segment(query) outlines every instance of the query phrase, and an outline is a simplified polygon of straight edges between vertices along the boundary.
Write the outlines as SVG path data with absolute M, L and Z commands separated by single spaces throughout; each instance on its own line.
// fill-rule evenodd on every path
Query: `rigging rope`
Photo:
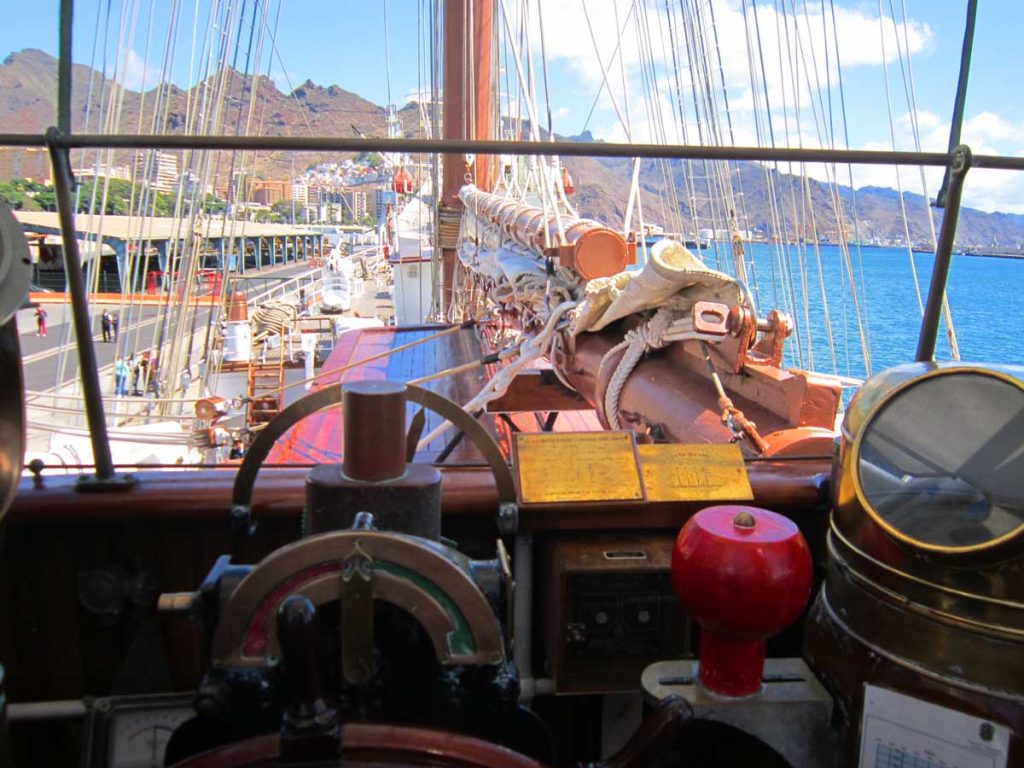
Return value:
M 902 2 L 904 45 L 900 45 L 899 29 L 896 23 L 896 14 L 891 0 L 889 0 L 890 13 L 892 18 L 905 93 L 908 101 L 909 112 L 915 149 L 921 151 L 920 132 L 917 115 L 916 97 L 909 48 L 906 7 L 905 0 Z M 960 361 L 960 352 L 952 317 L 948 301 L 948 294 L 944 292 L 941 307 L 951 358 Z M 923 200 L 924 214 L 928 224 L 933 252 L 937 252 L 938 241 L 930 203 L 930 196 L 924 166 L 919 166 Z M 904 51 L 906 51 L 906 60 L 904 69 Z

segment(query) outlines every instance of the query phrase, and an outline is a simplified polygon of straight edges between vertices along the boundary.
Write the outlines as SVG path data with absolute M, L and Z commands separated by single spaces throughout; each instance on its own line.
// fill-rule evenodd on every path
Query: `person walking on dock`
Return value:
M 123 396 L 127 395 L 127 378 L 128 368 L 126 362 L 121 358 L 117 358 L 114 365 L 115 383 L 115 396 Z
M 140 372 L 140 363 L 136 359 L 134 353 L 130 353 L 127 364 L 128 375 L 131 377 L 130 394 L 138 397 L 141 393 L 138 388 Z
M 185 365 L 180 375 L 181 393 L 182 400 L 180 408 L 180 412 L 183 416 L 185 412 L 188 404 L 186 400 L 189 396 L 189 390 L 192 380 L 191 372 L 189 366 Z
M 140 357 L 137 368 L 137 377 L 139 382 L 142 386 L 141 394 L 149 389 L 148 380 L 149 359 L 150 355 L 149 351 L 144 351 Z
M 101 316 L 101 326 L 103 342 L 109 342 L 111 339 L 111 314 L 105 309 L 104 309 Z
M 43 337 L 47 337 L 47 314 L 45 310 L 42 306 L 37 306 L 36 309 L 35 314 L 37 325 L 37 335 Z

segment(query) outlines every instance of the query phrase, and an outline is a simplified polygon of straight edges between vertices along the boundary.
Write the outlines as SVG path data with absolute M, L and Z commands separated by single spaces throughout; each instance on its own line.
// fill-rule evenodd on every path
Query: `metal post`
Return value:
M 8 720 L 6 699 L 6 686 L 4 668 L 0 664 L 0 765 L 8 766 L 14 764 L 11 756 L 10 741 L 7 725 Z M 16 329 L 17 326 L 11 326 Z
M 977 6 L 977 0 L 969 0 L 968 4 L 959 75 L 948 147 L 949 152 L 953 153 L 955 149 L 960 143 L 961 130 L 966 99 L 966 94 L 973 44 Z M 945 208 L 948 199 L 951 170 L 948 166 L 934 204 L 936 208 Z
M 972 164 L 972 154 L 968 146 L 960 145 L 954 150 L 949 169 L 949 184 L 944 215 L 933 266 L 928 297 L 922 321 L 916 356 L 917 361 L 930 361 L 934 359 L 935 346 L 956 231 L 963 188 L 966 175 Z
M 74 0 L 61 0 L 60 7 L 59 38 L 57 121 L 57 128 L 63 133 L 69 133 L 72 128 L 71 121 L 72 63 L 72 32 Z
M 739 160 L 807 163 L 812 162 L 893 166 L 898 165 L 918 165 L 947 168 L 950 153 L 775 147 L 701 146 L 681 144 L 634 144 L 581 142 L 564 140 L 539 142 L 533 141 L 422 139 L 380 139 L 336 137 L 165 134 L 80 134 L 59 135 L 57 143 L 60 148 L 175 149 L 230 151 L 293 151 L 331 153 L 368 151 L 419 154 L 453 153 L 528 156 L 605 157 L 686 159 L 695 160 Z M 974 168 L 1024 171 L 1024 157 L 981 154 L 973 157 Z M 48 146 L 48 138 L 43 134 L 0 132 L 0 146 Z
M 97 479 L 101 481 L 110 481 L 114 473 L 100 386 L 99 377 L 88 312 L 86 287 L 79 254 L 73 211 L 72 177 L 69 151 L 58 149 L 55 142 L 60 135 L 58 128 L 50 128 L 47 133 L 65 261 L 65 270 L 68 288 L 71 295 L 72 316 L 76 335 L 80 370 L 87 420 L 89 425 Z

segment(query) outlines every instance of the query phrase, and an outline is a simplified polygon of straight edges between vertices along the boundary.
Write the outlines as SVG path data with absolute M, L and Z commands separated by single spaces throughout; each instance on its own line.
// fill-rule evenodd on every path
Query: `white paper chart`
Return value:
M 1005 768 L 1010 734 L 1007 727 L 882 688 L 865 685 L 859 768 Z

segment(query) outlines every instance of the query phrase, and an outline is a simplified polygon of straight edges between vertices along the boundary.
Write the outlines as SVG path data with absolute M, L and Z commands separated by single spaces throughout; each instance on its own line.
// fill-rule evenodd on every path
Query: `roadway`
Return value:
M 46 337 L 38 337 L 34 309 L 23 309 L 18 312 L 18 325 L 26 389 L 35 392 L 49 391 L 75 382 L 79 370 L 77 352 L 71 340 L 71 308 L 62 302 L 48 303 L 43 304 L 47 314 L 48 333 Z M 100 315 L 104 305 L 94 305 L 92 322 L 97 361 L 101 374 L 101 389 L 108 394 L 113 394 L 114 386 L 112 367 L 117 357 L 141 352 L 150 348 L 160 313 L 159 306 L 139 305 L 128 308 L 126 303 L 117 342 L 103 343 L 100 328 Z M 310 270 L 306 262 L 264 270 L 252 280 L 242 279 L 236 283 L 241 291 L 251 285 L 255 294 Z M 211 308 L 198 307 L 194 327 L 197 333 L 197 343 L 202 344 Z M 169 327 L 163 330 L 168 337 L 176 330 Z M 113 313 L 120 305 L 106 305 Z M 198 347 L 196 357 L 204 351 Z M 66 356 L 66 363 L 60 364 Z

